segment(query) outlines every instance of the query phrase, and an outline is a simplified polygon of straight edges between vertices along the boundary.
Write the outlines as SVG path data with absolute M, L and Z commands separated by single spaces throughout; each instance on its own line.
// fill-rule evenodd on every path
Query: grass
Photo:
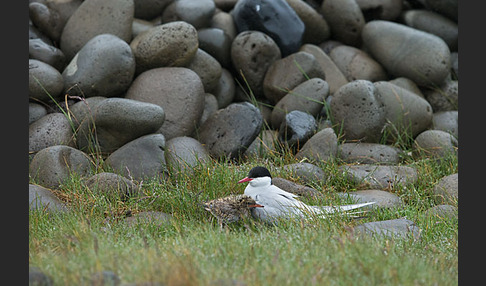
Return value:
M 74 174 L 55 194 L 70 205 L 72 212 L 63 214 L 50 214 L 40 211 L 29 211 L 29 265 L 36 266 L 53 279 L 55 285 L 87 285 L 95 272 L 109 270 L 117 274 L 123 283 L 159 282 L 168 285 L 209 285 L 218 280 L 225 281 L 228 286 L 234 280 L 247 285 L 458 285 L 458 223 L 456 219 L 434 219 L 424 215 L 425 210 L 437 204 L 430 191 L 441 177 L 457 172 L 457 156 L 442 160 L 405 158 L 404 164 L 412 165 L 418 169 L 419 179 L 414 185 L 396 187 L 391 191 L 399 195 L 407 205 L 402 209 L 384 209 L 372 212 L 365 218 L 358 220 L 339 218 L 322 219 L 310 224 L 289 221 L 274 228 L 251 219 L 229 225 L 222 231 L 214 218 L 199 205 L 201 201 L 243 192 L 245 185 L 236 183 L 255 165 L 266 165 L 274 175 L 295 181 L 299 180 L 277 167 L 297 162 L 293 156 L 282 151 L 263 158 L 253 158 L 237 162 L 220 160 L 197 166 L 192 174 L 175 172 L 165 181 L 146 180 L 142 182 L 143 196 L 125 200 L 95 195 L 82 185 L 82 178 Z M 405 217 L 415 222 L 422 231 L 420 240 L 393 238 L 367 238 L 355 236 L 348 230 L 355 225 L 370 221 L 393 219 Z M 353 203 L 333 195 L 338 192 L 353 191 L 361 187 L 346 180 L 338 170 L 340 161 L 316 162 L 326 173 L 334 175 L 327 182 L 315 181 L 310 185 L 325 194 L 324 198 L 302 198 L 305 202 L 313 204 Z M 124 222 L 124 216 L 128 211 L 134 214 L 143 211 L 161 211 L 172 215 L 172 220 L 166 223 L 149 223 L 129 225 Z

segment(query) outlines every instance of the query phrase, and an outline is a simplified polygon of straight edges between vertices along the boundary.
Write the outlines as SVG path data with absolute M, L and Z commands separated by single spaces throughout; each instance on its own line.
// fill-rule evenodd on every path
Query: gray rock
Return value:
M 425 211 L 424 215 L 428 218 L 432 220 L 449 219 L 457 219 L 458 217 L 458 209 L 456 206 L 448 205 L 439 205 L 432 207 Z
M 325 128 L 315 134 L 306 142 L 295 156 L 298 160 L 305 158 L 310 159 L 308 160 L 319 162 L 331 160 L 337 157 L 338 149 L 338 140 L 336 134 L 332 128 Z
M 203 165 L 210 161 L 210 157 L 209 153 L 205 148 L 200 142 L 193 138 L 184 136 L 185 137 L 176 137 L 171 139 L 166 142 L 165 154 L 165 158 L 168 166 L 172 171 L 177 172 L 187 172 L 191 173 L 194 169 Z
M 311 163 L 303 162 L 301 163 L 297 163 L 285 165 L 281 168 L 296 180 L 293 181 L 300 181 L 306 184 L 312 183 L 314 181 L 326 181 L 326 176 L 323 170 L 317 166 Z
M 377 60 L 387 71 L 391 75 L 397 77 L 403 76 L 410 79 L 420 86 L 427 86 L 440 85 L 446 78 L 450 72 L 450 52 L 446 43 L 440 38 L 434 35 L 400 24 L 388 21 L 378 20 L 373 20 L 364 25 L 362 32 L 363 45 L 373 58 Z
M 262 116 L 258 108 L 249 103 L 233 103 L 227 107 L 219 110 L 206 120 L 200 128 L 198 137 L 200 142 L 206 146 L 211 156 L 218 158 L 221 157 L 235 158 L 242 154 L 259 134 L 261 130 L 263 122 Z
M 132 216 L 126 218 L 125 221 L 128 225 L 133 226 L 140 225 L 145 226 L 148 224 L 155 224 L 159 226 L 163 225 L 171 221 L 172 217 L 171 215 L 166 213 L 155 211 L 144 211 L 135 214 Z
M 82 3 L 68 19 L 64 27 L 60 40 L 60 46 L 66 57 L 70 61 L 81 48 L 90 40 L 94 37 L 101 34 L 113 34 L 128 43 L 131 39 L 132 26 L 134 11 L 134 0 L 87 0 Z
M 58 48 L 53 46 L 46 43 L 40 39 L 29 39 L 29 58 L 41 61 L 53 67 L 57 70 L 61 72 L 64 68 L 66 64 L 66 60 L 63 52 Z
M 378 142 L 381 138 L 383 126 L 385 125 L 385 109 L 383 104 L 379 98 L 375 86 L 370 81 L 362 80 L 357 80 L 344 85 L 338 89 L 333 96 L 330 104 L 330 108 L 333 124 L 337 125 L 337 130 L 342 130 L 343 136 L 346 140 L 360 140 L 363 142 L 370 142 L 374 143 Z
M 38 185 L 29 184 L 29 210 L 44 210 L 50 212 L 67 212 L 68 208 L 65 203 L 58 199 L 50 190 Z
M 448 156 L 452 154 L 457 154 L 458 150 L 458 140 L 454 136 L 447 132 L 440 130 L 426 130 L 418 135 L 415 139 L 414 144 L 415 149 L 413 151 L 413 155 L 418 158 L 422 156 L 435 158 L 440 159 Z
M 125 200 L 130 197 L 134 197 L 143 194 L 140 188 L 135 184 L 131 181 L 124 177 L 114 173 L 106 172 L 102 172 L 94 175 L 88 178 L 84 181 L 84 185 L 88 188 L 95 194 L 103 195 L 110 199 L 118 199 Z
M 64 92 L 70 95 L 86 97 L 99 96 L 109 97 L 123 94 L 129 87 L 133 79 L 135 72 L 135 59 L 128 44 L 116 36 L 109 34 L 101 34 L 94 37 L 85 44 L 74 57 L 64 70 L 62 74 L 64 81 Z
M 273 103 L 276 103 L 288 93 L 288 91 L 293 89 L 301 83 L 305 81 L 309 78 L 318 78 L 325 79 L 325 73 L 313 55 L 306 52 L 296 52 L 284 58 L 275 61 L 268 69 L 265 75 L 263 83 L 263 89 L 265 97 Z
M 174 0 L 134 0 L 135 9 L 134 13 L 134 17 L 137 18 L 147 20 L 151 20 L 161 15 L 166 7 Z
M 162 126 L 157 132 L 163 134 L 167 140 L 175 137 L 192 135 L 203 113 L 205 96 L 204 88 L 198 75 L 190 69 L 178 67 L 157 68 L 149 70 L 141 74 L 135 79 L 125 95 L 125 98 L 132 99 L 155 104 L 161 106 L 165 113 L 165 120 Z
M 29 59 L 29 97 L 38 100 L 42 102 L 47 102 L 51 100 L 52 97 L 55 100 L 60 100 L 64 84 L 63 78 L 60 72 L 53 67 L 43 62 L 33 59 Z
M 210 28 L 215 28 L 223 30 L 224 33 L 229 36 L 232 42 L 233 41 L 237 35 L 236 25 L 235 24 L 233 18 L 230 13 L 217 9 L 216 9 L 215 13 L 212 18 L 211 21 Z
M 440 14 L 445 16 L 457 22 L 458 20 L 458 0 L 450 0 L 446 1 L 442 0 L 424 0 L 424 3 L 428 9 L 433 10 L 431 11 L 436 11 Z
M 185 66 L 191 62 L 196 53 L 199 46 L 197 31 L 193 26 L 185 22 L 179 21 L 156 25 L 145 32 L 140 34 L 131 41 L 130 46 L 136 59 L 136 75 L 151 69 L 163 67 Z
M 315 9 L 308 3 L 304 1 L 296 0 L 285 0 L 292 8 L 303 22 L 305 26 L 305 29 L 302 41 L 303 43 L 318 44 L 323 42 L 329 38 L 331 34 L 330 28 L 325 18 Z
M 51 9 L 43 3 L 37 2 L 30 2 L 29 5 L 29 18 L 32 22 L 41 32 L 45 34 L 51 39 L 56 42 L 59 42 L 60 37 L 65 24 L 62 20 L 59 14 L 56 10 Z
M 235 81 L 232 74 L 228 70 L 223 68 L 221 76 L 215 89 L 212 93 L 213 93 L 217 100 L 218 104 L 218 108 L 226 108 L 229 104 L 233 102 L 235 95 Z
M 73 139 L 74 138 L 73 127 L 63 113 L 51 113 L 46 115 L 29 125 L 29 152 L 37 152 L 47 147 L 58 145 L 66 145 L 71 147 L 75 147 Z
M 455 111 L 442 111 L 434 113 L 433 116 L 432 121 L 433 129 L 437 130 L 441 130 L 447 132 L 451 134 L 456 138 L 460 138 L 458 136 L 458 112 L 457 110 Z
M 47 275 L 43 272 L 37 267 L 31 266 L 29 266 L 29 285 L 42 286 L 52 286 L 53 282 L 50 276 Z
M 257 97 L 263 97 L 263 83 L 265 75 L 269 67 L 277 60 L 281 59 L 281 53 L 279 48 L 273 39 L 264 33 L 257 31 L 245 31 L 240 33 L 239 33 L 233 41 L 231 47 L 231 59 L 237 74 L 237 76 L 243 87 L 247 88 L 247 84 L 253 94 Z
M 114 97 L 103 100 L 97 104 L 92 116 L 93 120 L 85 120 L 80 126 L 77 133 L 77 145 L 80 150 L 88 150 L 94 147 L 102 153 L 111 153 L 123 145 L 135 139 L 148 134 L 155 133 L 163 125 L 165 117 L 164 109 L 155 104 L 143 102 L 131 99 Z
M 360 80 L 366 80 L 374 82 L 388 79 L 387 73 L 383 67 L 367 53 L 354 47 L 345 45 L 341 45 L 331 50 L 329 55 L 332 60 L 343 73 L 348 81 Z
M 203 113 L 199 122 L 199 126 L 203 124 L 210 116 L 218 110 L 218 103 L 217 99 L 213 94 L 207 93 L 205 95 L 205 100 Z
M 42 149 L 35 155 L 30 163 L 29 170 L 29 175 L 35 182 L 44 187 L 54 189 L 58 188 L 65 180 L 69 180 L 73 173 L 82 176 L 87 175 L 91 170 L 91 162 L 88 156 L 84 152 L 68 146 L 62 145 L 57 145 Z
M 228 69 L 232 68 L 231 57 L 231 50 L 232 40 L 222 29 L 214 28 L 203 28 L 198 30 L 199 49 L 200 48 L 205 51 L 216 59 L 220 63 L 222 67 Z
M 425 98 L 425 97 L 419 87 L 411 80 L 407 78 L 403 77 L 398 77 L 391 80 L 389 80 L 389 83 L 396 85 L 412 92 L 423 98 Z
M 95 112 L 98 104 L 108 98 L 105 97 L 90 97 L 75 103 L 70 106 L 69 110 L 75 130 L 79 129 L 79 126 L 86 121 L 93 121 Z
M 320 197 L 323 195 L 315 189 L 310 187 L 299 184 L 283 178 L 277 177 L 274 178 L 272 178 L 272 184 L 288 192 L 304 197 L 310 197 L 315 198 Z
M 452 52 L 451 55 L 451 69 L 452 69 L 451 73 L 452 79 L 457 80 L 458 80 L 458 71 L 459 67 L 458 58 L 458 53 L 456 52 Z
M 274 153 L 277 151 L 278 137 L 278 131 L 272 130 L 262 130 L 259 136 L 257 136 L 244 153 L 245 156 L 250 157 L 255 156 L 259 157 L 263 157 L 266 155 L 276 154 Z
M 407 238 L 420 239 L 421 234 L 421 230 L 416 226 L 414 222 L 407 219 L 402 218 L 400 219 L 396 219 L 381 221 L 377 221 L 365 223 L 354 227 L 353 232 L 361 236 L 372 236 L 382 238 Z
M 387 189 L 391 189 L 398 185 L 406 186 L 415 183 L 419 177 L 415 168 L 408 166 L 378 165 L 362 164 L 360 165 L 344 165 L 339 167 L 339 170 L 343 172 L 347 179 L 355 184 L 362 185 L 368 188 Z
M 291 147 L 296 147 L 297 149 L 305 144 L 309 138 L 311 138 L 315 133 L 317 129 L 317 124 L 315 119 L 312 115 L 298 110 L 294 110 L 285 115 L 285 117 L 281 124 L 279 128 L 279 135 L 278 137 L 279 141 Z
M 165 157 L 165 137 L 161 134 L 150 134 L 138 138 L 125 144 L 114 152 L 105 160 L 105 164 L 116 173 L 128 178 L 129 178 L 139 181 L 145 179 L 164 179 L 167 175 L 167 171 Z
M 292 111 L 297 110 L 307 113 L 315 117 L 319 114 L 329 93 L 329 86 L 326 81 L 320 78 L 312 78 L 301 83 L 288 93 L 280 100 L 276 104 L 272 112 L 271 119 L 271 123 L 273 128 L 277 129 L 281 124 L 287 114 Z
M 339 156 L 344 162 L 349 163 L 374 164 L 398 164 L 403 151 L 398 148 L 393 146 L 375 143 L 366 143 L 343 143 L 338 146 L 338 152 Z
M 441 178 L 431 191 L 435 196 L 436 202 L 443 204 L 445 203 L 453 205 L 457 205 L 458 200 L 459 178 L 458 173 L 455 173 Z
M 429 128 L 432 122 L 432 117 L 433 111 L 431 105 L 423 98 L 405 89 L 388 82 L 382 81 L 373 83 L 377 92 L 377 96 L 384 106 L 386 124 L 385 131 L 388 136 L 386 140 L 393 142 L 401 138 L 414 137 L 421 132 Z
M 440 86 L 429 89 L 424 90 L 425 97 L 432 107 L 434 112 L 456 110 L 458 110 L 458 80 L 445 80 Z
M 29 125 L 37 120 L 41 118 L 47 114 L 47 109 L 42 105 L 36 103 L 30 102 L 29 103 Z
M 197 1 L 189 0 L 179 0 L 175 1 L 172 1 L 164 10 L 162 14 L 162 22 L 165 23 L 176 21 L 183 21 L 189 23 L 197 29 L 208 27 L 210 23 L 212 17 L 215 11 L 215 5 L 214 1 L 210 0 L 201 0 Z
M 155 25 L 154 23 L 144 20 L 135 18 L 132 24 L 132 40 L 140 34 L 149 30 L 149 29 L 154 27 Z
M 359 46 L 361 43 L 361 33 L 365 24 L 365 20 L 362 12 L 355 0 L 325 0 L 320 7 L 323 15 L 330 27 L 332 37 L 336 40 L 351 46 Z
M 213 57 L 204 51 L 199 48 L 192 60 L 187 66 L 187 68 L 191 69 L 199 76 L 204 87 L 205 92 L 213 92 L 216 88 L 219 83 L 220 78 L 222 74 L 222 68 L 218 61 Z
M 359 6 L 365 18 L 366 22 L 373 20 L 384 20 L 393 21 L 397 19 L 400 15 L 402 11 L 404 5 L 402 0 L 356 0 L 356 2 Z
M 366 207 L 371 209 L 382 208 L 403 208 L 404 204 L 400 197 L 393 193 L 381 190 L 361 190 L 357 191 L 342 193 L 338 193 L 339 196 L 343 198 L 350 198 L 357 203 L 375 202 L 375 204 Z

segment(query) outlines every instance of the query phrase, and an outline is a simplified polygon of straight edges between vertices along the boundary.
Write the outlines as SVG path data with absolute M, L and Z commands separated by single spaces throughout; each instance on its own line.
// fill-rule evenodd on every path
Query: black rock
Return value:
M 305 30 L 305 25 L 295 12 L 286 1 L 274 1 L 252 0 L 240 0 L 236 4 L 232 13 L 238 33 L 249 30 L 254 30 L 262 32 L 271 37 L 277 44 L 280 48 L 283 57 L 295 52 L 300 48 Z
M 279 135 L 278 137 L 280 141 L 285 143 L 289 146 L 302 146 L 315 132 L 317 128 L 317 124 L 315 118 L 311 115 L 301 111 L 295 110 L 288 113 L 282 123 L 279 129 Z

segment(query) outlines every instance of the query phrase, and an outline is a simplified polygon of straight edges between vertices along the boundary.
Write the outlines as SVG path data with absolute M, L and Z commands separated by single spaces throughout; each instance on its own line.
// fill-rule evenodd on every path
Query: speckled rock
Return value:
M 134 183 L 126 178 L 117 174 L 108 172 L 102 172 L 94 175 L 88 178 L 84 181 L 84 185 L 88 188 L 95 194 L 99 195 L 103 195 L 108 198 L 117 200 L 118 199 L 125 200 L 130 197 L 134 197 L 143 194 L 142 190 Z
M 339 196 L 343 198 L 350 198 L 357 203 L 375 202 L 375 204 L 365 207 L 370 209 L 383 208 L 403 208 L 404 204 L 400 197 L 393 193 L 381 190 L 375 190 L 372 189 L 368 190 L 362 190 L 350 192 L 342 193 L 338 193 Z
M 204 88 L 205 92 L 210 92 L 214 91 L 219 82 L 222 72 L 222 68 L 218 61 L 213 57 L 204 51 L 199 48 L 194 57 L 187 67 L 195 72 L 200 78 Z
M 40 39 L 29 39 L 29 58 L 41 61 L 55 68 L 61 73 L 66 64 L 66 60 L 63 52 L 58 48 L 53 46 L 46 43 Z
M 402 0 L 356 0 L 356 2 L 360 8 L 367 23 L 368 21 L 375 20 L 386 20 L 393 21 L 397 19 L 400 15 L 402 11 L 404 5 Z
M 162 126 L 157 132 L 163 134 L 167 140 L 175 137 L 192 135 L 203 113 L 205 96 L 204 88 L 200 78 L 195 72 L 189 69 L 180 67 L 167 67 L 165 68 L 158 68 L 149 70 L 136 77 L 126 94 L 125 98 L 156 104 L 163 108 L 165 115 L 165 120 Z
M 281 124 L 279 128 L 279 135 L 278 137 L 279 141 L 285 144 L 290 147 L 297 149 L 305 144 L 309 138 L 314 135 L 317 129 L 317 124 L 315 119 L 312 115 L 298 110 L 294 110 L 285 115 L 284 119 Z
M 436 158 L 440 159 L 448 156 L 452 154 L 457 154 L 458 150 L 458 140 L 454 136 L 447 132 L 440 130 L 426 130 L 418 135 L 415 139 L 414 144 L 415 149 L 413 153 L 415 157 L 423 156 Z
M 443 111 L 458 110 L 458 104 L 459 106 L 458 97 L 458 93 L 459 89 L 457 80 L 445 80 L 440 86 L 430 89 L 425 89 L 424 92 L 425 97 L 432 107 L 435 112 Z
M 447 132 L 451 134 L 456 138 L 460 138 L 458 136 L 458 127 L 459 129 L 458 120 L 458 111 L 441 111 L 433 114 L 432 125 L 433 125 L 433 129 L 437 130 L 441 130 Z
M 440 85 L 446 78 L 450 72 L 450 51 L 446 43 L 440 38 L 434 35 L 400 24 L 388 21 L 378 20 L 368 22 L 363 28 L 362 33 L 363 44 L 372 57 L 378 61 L 387 71 L 391 75 L 397 77 L 403 76 L 413 80 L 418 86 L 429 86 Z
M 223 68 L 230 69 L 231 67 L 231 51 L 232 39 L 222 29 L 216 28 L 203 28 L 198 30 L 199 49 L 200 48 L 205 51 L 216 59 L 220 63 Z
M 72 147 L 76 147 L 73 140 L 74 136 L 73 129 L 65 115 L 61 113 L 51 113 L 46 115 L 29 125 L 29 152 L 37 152 L 47 147 L 57 145 L 66 145 Z
M 109 34 L 101 34 L 94 37 L 84 45 L 65 68 L 62 74 L 64 81 L 64 93 L 75 96 L 81 96 L 85 97 L 100 96 L 109 97 L 123 94 L 129 87 L 133 79 L 135 72 L 135 59 L 129 45 L 124 41 L 116 36 Z
M 33 59 L 29 59 L 29 97 L 45 102 L 47 102 L 53 98 L 56 100 L 60 100 L 64 84 L 63 78 L 60 72 L 53 67 L 45 63 L 38 60 Z
M 349 163 L 374 164 L 398 164 L 400 160 L 400 155 L 404 152 L 396 147 L 389 145 L 380 144 L 376 143 L 364 143 L 343 143 L 338 146 L 338 152 L 339 156 L 344 162 Z
M 64 27 L 60 40 L 60 46 L 66 57 L 70 61 L 81 48 L 90 40 L 97 35 L 104 34 L 111 34 L 116 36 L 128 43 L 131 39 L 132 25 L 134 14 L 134 0 L 86 0 L 80 5 L 70 17 Z
M 68 210 L 68 208 L 65 203 L 58 199 L 50 190 L 38 185 L 33 184 L 29 184 L 29 210 L 45 210 L 49 212 L 64 212 Z
M 312 54 L 305 52 L 296 52 L 284 58 L 275 61 L 268 69 L 265 75 L 263 83 L 263 89 L 265 97 L 273 103 L 277 102 L 286 95 L 288 91 L 293 89 L 301 83 L 305 81 L 309 78 L 320 78 L 325 80 L 325 74 L 322 68 Z
M 236 158 L 243 153 L 258 135 L 261 130 L 263 122 L 262 116 L 258 108 L 251 104 L 245 102 L 243 103 L 233 103 L 223 109 L 220 109 L 204 122 L 204 124 L 200 127 L 198 136 L 199 140 L 208 150 L 211 156 L 217 158 L 221 157 Z
M 298 0 L 285 0 L 292 8 L 303 22 L 305 27 L 302 43 L 318 44 L 323 42 L 330 37 L 330 28 L 327 22 L 323 16 L 307 2 Z
M 311 163 L 304 162 L 300 163 L 296 163 L 285 165 L 281 168 L 294 179 L 296 179 L 292 181 L 297 181 L 304 184 L 308 184 L 314 181 L 325 181 L 326 177 L 325 172 L 321 168 Z
M 415 168 L 408 166 L 380 165 L 361 164 L 359 165 L 343 165 L 338 168 L 346 175 L 347 179 L 357 184 L 365 186 L 369 188 L 386 189 L 390 189 L 397 185 L 405 186 L 414 183 L 419 178 Z
M 136 37 L 131 41 L 130 46 L 135 57 L 136 63 L 136 74 L 139 74 L 150 69 L 158 68 L 162 67 L 185 66 L 190 63 L 196 53 L 199 46 L 197 31 L 193 26 L 185 22 L 179 21 L 157 25 Z
M 320 197 L 323 195 L 315 189 L 310 187 L 299 184 L 283 178 L 277 177 L 274 178 L 272 178 L 272 184 L 288 192 L 304 197 L 310 197 L 315 198 Z
M 190 0 L 177 0 L 171 2 L 164 10 L 162 17 L 162 22 L 166 23 L 174 21 L 183 21 L 189 23 L 197 29 L 208 27 L 210 23 L 212 17 L 215 11 L 215 4 L 213 0 L 200 0 L 196 1 Z
M 361 42 L 361 32 L 365 24 L 365 20 L 362 12 L 355 0 L 325 0 L 320 7 L 323 15 L 330 27 L 332 38 L 349 46 L 359 46 Z
M 209 161 L 210 157 L 209 153 L 201 143 L 195 139 L 187 136 L 177 137 L 171 139 L 166 142 L 165 155 L 167 166 L 172 170 L 176 172 L 192 172 L 195 167 L 201 166 Z
M 47 188 L 56 189 L 66 180 L 71 179 L 71 173 L 75 173 L 80 176 L 87 175 L 91 170 L 91 162 L 88 156 L 84 152 L 68 146 L 62 145 L 57 145 L 45 148 L 41 150 L 35 155 L 30 163 L 29 170 L 29 175 L 40 185 Z
M 306 158 L 312 161 L 321 162 L 330 160 L 337 157 L 338 151 L 338 140 L 336 134 L 332 128 L 325 128 L 315 134 L 306 142 L 295 156 L 297 159 L 301 159 Z
M 353 232 L 361 236 L 372 236 L 380 238 L 399 238 L 420 239 L 421 235 L 421 231 L 419 227 L 412 221 L 407 219 L 402 218 L 400 219 L 396 219 L 381 221 L 375 221 L 362 224 L 358 225 L 353 228 Z

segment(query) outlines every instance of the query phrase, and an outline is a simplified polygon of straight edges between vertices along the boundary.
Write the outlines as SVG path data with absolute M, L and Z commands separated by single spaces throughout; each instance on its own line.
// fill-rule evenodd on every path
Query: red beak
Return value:
M 251 181 L 253 179 L 246 177 L 244 178 L 239 181 L 238 182 L 238 183 L 242 183 Z
M 265 206 L 258 204 L 255 204 L 247 206 L 250 208 L 263 207 Z

